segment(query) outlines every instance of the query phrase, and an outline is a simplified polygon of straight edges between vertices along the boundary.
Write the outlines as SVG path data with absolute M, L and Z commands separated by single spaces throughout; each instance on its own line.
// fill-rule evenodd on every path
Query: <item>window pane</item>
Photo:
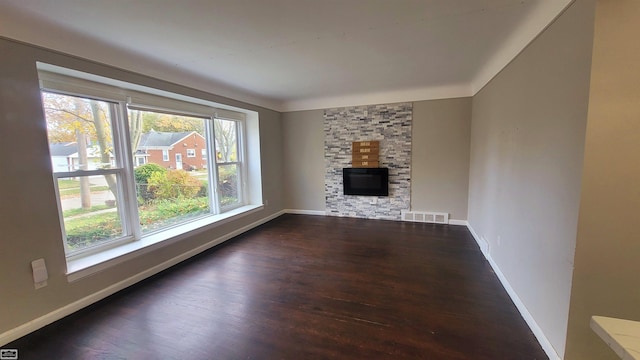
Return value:
M 111 125 L 112 121 L 109 102 L 100 101 L 77 97 L 43 92 L 43 106 L 45 111 L 52 165 L 54 172 L 65 172 L 81 170 L 90 170 L 110 168 L 116 165 L 113 150 L 113 137 Z
M 207 159 L 195 156 L 197 150 L 206 149 L 205 119 L 150 111 L 136 110 L 129 110 L 130 134 L 135 157 L 145 159 L 144 165 L 138 166 L 134 169 L 138 207 L 143 234 L 156 231 L 188 221 L 211 212 L 208 189 L 209 179 L 207 168 Z
M 238 164 L 226 164 L 224 165 L 218 165 L 218 176 L 219 180 L 218 185 L 218 189 L 220 196 L 220 205 L 222 208 L 236 205 L 240 203 L 238 188 L 239 190 L 239 179 Z
M 58 185 L 67 247 L 72 252 L 108 242 L 123 236 L 123 229 L 118 209 L 119 205 L 116 200 L 118 196 L 117 175 L 112 175 L 86 177 L 82 176 L 73 178 L 58 178 Z
M 116 168 L 120 163 L 114 150 L 112 125 L 114 120 L 111 110 L 113 105 L 107 102 L 72 96 L 42 92 L 43 108 L 45 112 L 52 167 L 55 173 Z M 122 223 L 116 200 L 119 196 L 118 174 L 102 175 L 89 177 L 79 173 L 74 177 L 58 178 L 57 182 L 62 213 L 60 214 L 66 236 L 65 241 L 69 254 L 114 240 L 124 236 Z
M 238 161 L 236 122 L 228 120 L 215 119 L 214 122 L 215 144 L 216 156 L 216 162 L 219 163 L 234 162 Z

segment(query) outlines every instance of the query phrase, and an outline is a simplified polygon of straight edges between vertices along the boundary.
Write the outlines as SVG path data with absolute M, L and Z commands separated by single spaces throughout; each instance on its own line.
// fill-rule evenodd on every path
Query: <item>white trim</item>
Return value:
M 469 97 L 474 95 L 470 84 L 453 84 L 455 85 L 425 87 L 363 94 L 347 94 L 340 96 L 291 101 L 284 102 L 280 111 L 285 112 L 318 109 L 336 108 L 340 107 L 353 106 L 383 104 L 441 99 L 446 99 L 464 97 Z
M 480 247 L 480 249 L 487 249 L 483 253 L 499 280 L 523 318 L 533 333 L 550 360 L 560 360 L 562 359 L 535 320 L 532 314 L 528 310 L 499 267 L 492 258 L 488 250 L 489 248 L 488 243 L 475 232 L 469 223 L 467 227 Z
M 478 235 L 474 230 L 469 223 L 467 223 L 467 227 L 471 233 L 474 238 L 485 258 L 488 259 L 490 256 L 489 245 L 487 241 L 479 236 Z
M 54 322 L 82 309 L 134 284 L 160 272 L 183 261 L 245 232 L 276 218 L 284 214 L 284 211 L 280 211 L 224 235 L 155 266 L 119 282 L 83 298 L 10 330 L 0 334 L 0 346 L 4 345 Z
M 246 119 L 247 110 L 192 97 L 127 82 L 41 62 L 36 62 L 40 83 L 43 90 L 51 90 L 96 97 L 101 99 L 126 102 L 128 106 L 142 110 L 156 111 L 161 112 L 166 110 L 172 113 L 176 111 L 190 115 L 207 118 L 212 117 L 220 117 L 238 120 Z
M 448 223 L 449 225 L 464 226 L 468 226 L 468 222 L 466 220 L 450 219 L 449 219 Z
M 137 241 L 133 241 L 100 251 L 90 255 L 81 257 L 68 259 L 67 264 L 67 281 L 72 282 L 140 256 L 147 253 L 201 233 L 256 212 L 262 210 L 264 206 L 254 205 L 248 205 L 220 214 L 210 215 L 173 227 L 169 227 L 162 231 L 148 235 Z
M 283 209 L 284 213 L 291 214 L 313 215 L 318 216 L 327 216 L 327 215 L 326 211 L 318 210 L 295 209 Z M 460 226 L 468 226 L 468 224 L 467 220 L 466 220 L 449 219 L 448 223 L 449 225 Z
M 314 215 L 321 216 L 326 216 L 326 211 L 316 210 L 293 209 L 292 209 L 286 209 L 285 208 L 284 213 L 291 214 Z

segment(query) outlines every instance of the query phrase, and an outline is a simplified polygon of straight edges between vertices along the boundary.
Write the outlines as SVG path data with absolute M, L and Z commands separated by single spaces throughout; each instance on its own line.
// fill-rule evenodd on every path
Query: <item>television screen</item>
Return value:
M 344 195 L 384 196 L 388 196 L 388 168 L 343 168 L 343 177 Z

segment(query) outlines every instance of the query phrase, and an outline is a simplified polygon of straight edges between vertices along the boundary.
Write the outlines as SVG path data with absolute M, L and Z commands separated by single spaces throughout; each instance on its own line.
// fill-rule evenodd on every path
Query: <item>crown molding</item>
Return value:
M 320 109 L 388 103 L 406 102 L 452 98 L 465 97 L 473 96 L 471 85 L 467 84 L 460 84 L 458 85 L 452 85 L 432 87 L 425 87 L 368 93 L 366 94 L 355 94 L 289 101 L 283 102 L 283 111 L 287 112 Z

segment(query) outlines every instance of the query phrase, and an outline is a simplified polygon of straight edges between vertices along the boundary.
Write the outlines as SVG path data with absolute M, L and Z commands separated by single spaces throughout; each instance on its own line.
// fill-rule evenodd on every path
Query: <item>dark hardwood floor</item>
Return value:
M 19 349 L 20 359 L 388 359 L 548 359 L 483 257 L 468 230 L 462 226 L 454 226 L 316 216 L 285 215 L 3 347 Z

